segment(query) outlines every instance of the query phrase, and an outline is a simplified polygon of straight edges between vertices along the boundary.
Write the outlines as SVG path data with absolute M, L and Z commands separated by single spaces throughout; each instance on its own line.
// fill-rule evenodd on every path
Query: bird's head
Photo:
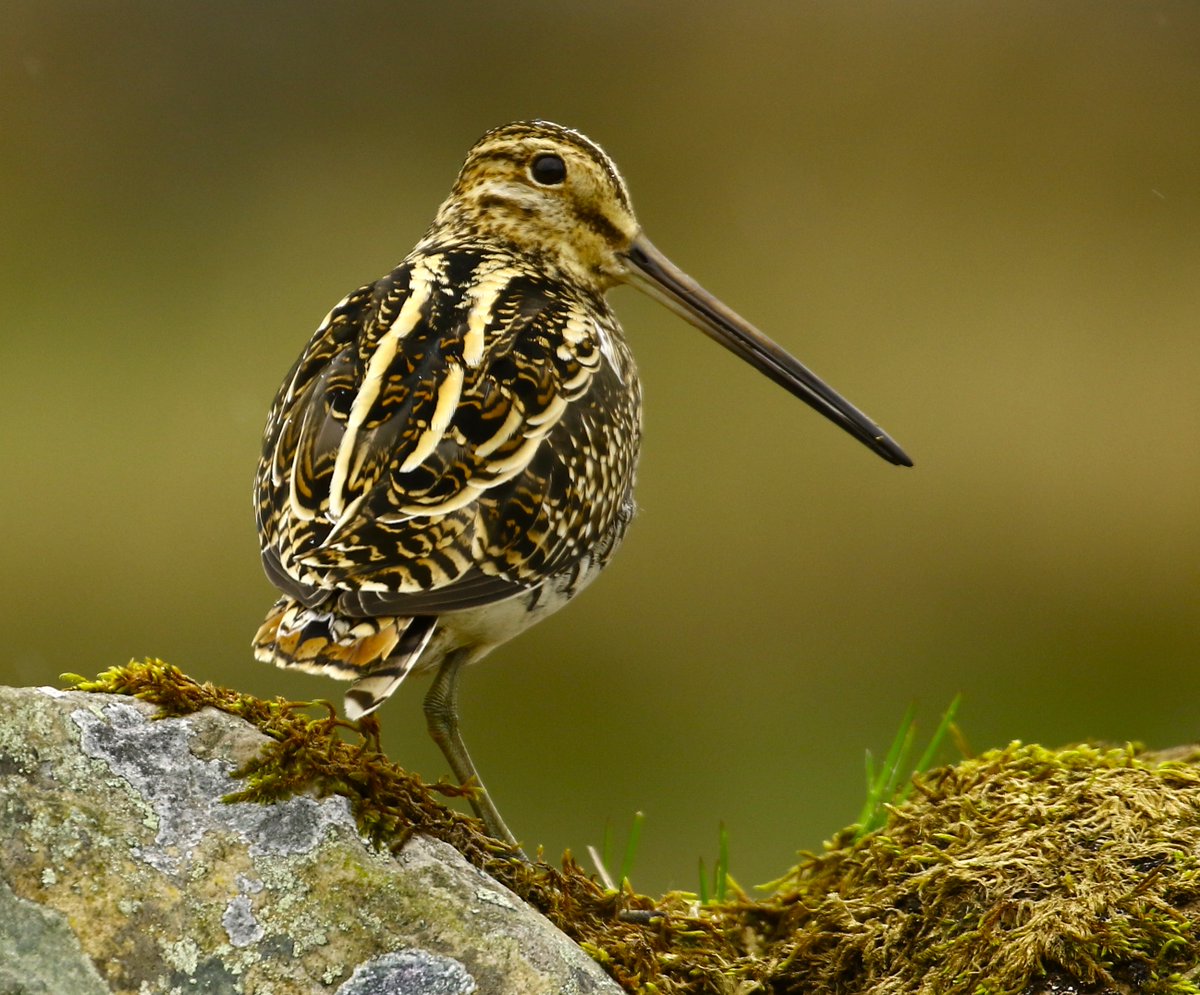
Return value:
M 626 255 L 640 232 L 623 179 L 605 152 L 580 133 L 546 121 L 512 123 L 489 131 L 470 150 L 449 196 L 440 208 L 428 239 L 443 241 L 449 236 L 499 241 L 576 284 L 599 293 L 628 278 Z

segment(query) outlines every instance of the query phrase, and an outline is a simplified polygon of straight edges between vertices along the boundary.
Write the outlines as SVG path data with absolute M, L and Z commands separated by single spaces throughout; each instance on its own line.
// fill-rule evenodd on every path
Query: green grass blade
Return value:
M 866 767 L 867 777 L 867 795 L 856 823 L 860 827 L 855 838 L 861 838 L 876 828 L 884 802 L 890 798 L 895 788 L 888 787 L 896 782 L 896 769 L 903 762 L 904 756 L 910 749 L 914 732 L 915 706 L 910 704 L 905 713 L 882 764 L 876 769 L 872 755 L 867 751 Z
M 697 894 L 701 906 L 713 903 L 723 903 L 728 896 L 730 876 L 729 871 L 729 835 L 724 823 L 720 823 L 718 853 L 713 869 L 711 880 L 708 876 L 707 869 L 703 856 L 699 858 L 698 865 L 699 886 Z
M 886 805 L 903 803 L 910 795 L 913 785 L 913 776 L 930 768 L 941 745 L 955 729 L 954 721 L 962 696 L 957 694 L 942 715 L 938 726 L 914 768 L 910 768 L 908 763 L 915 740 L 916 730 L 914 706 L 910 705 L 906 711 L 886 757 L 877 769 L 869 750 L 866 757 L 867 796 L 856 824 L 855 840 L 861 839 L 886 823 Z
M 908 762 L 916 736 L 916 727 L 915 720 L 910 716 L 906 716 L 907 723 L 900 748 L 893 756 L 889 755 L 888 761 L 885 767 L 887 775 L 880 798 L 881 805 L 893 799 L 908 769 Z
M 953 699 L 943 714 L 936 730 L 925 750 L 922 754 L 915 769 L 914 774 L 923 772 L 931 768 L 935 756 L 942 743 L 945 739 L 955 718 L 961 699 L 960 692 Z M 912 788 L 911 776 L 898 796 L 897 803 L 901 803 L 909 798 Z
M 876 773 L 874 767 L 874 758 L 871 749 L 866 749 L 865 754 L 865 779 L 867 791 L 863 806 L 855 823 L 860 826 L 865 824 L 874 810 L 874 799 L 876 788 Z
M 889 787 L 897 782 L 897 771 L 902 767 L 907 756 L 910 751 L 915 733 L 915 706 L 910 704 L 907 709 L 879 772 L 883 783 L 881 787 L 885 797 L 890 797 Z

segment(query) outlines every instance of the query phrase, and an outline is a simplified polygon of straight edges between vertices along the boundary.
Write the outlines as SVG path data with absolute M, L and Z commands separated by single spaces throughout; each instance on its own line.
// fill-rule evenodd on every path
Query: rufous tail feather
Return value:
M 391 695 L 412 669 L 427 645 L 437 624 L 432 616 L 355 618 L 342 615 L 322 607 L 308 608 L 291 598 L 283 596 L 272 607 L 253 641 L 254 657 L 260 661 L 355 682 L 345 696 L 345 715 L 352 721 L 369 714 Z

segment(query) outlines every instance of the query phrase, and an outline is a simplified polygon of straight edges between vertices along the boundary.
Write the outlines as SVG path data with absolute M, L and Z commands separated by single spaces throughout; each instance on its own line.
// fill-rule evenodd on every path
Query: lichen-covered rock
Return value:
M 507 889 L 466 862 L 447 844 L 414 835 L 395 856 L 372 848 L 361 838 L 344 797 L 295 797 L 268 805 L 222 800 L 243 786 L 229 775 L 261 750 L 268 739 L 236 717 L 211 709 L 180 717 L 156 719 L 157 706 L 129 697 L 38 689 L 0 689 L 0 995 L 71 995 L 209 993 L 380 995 L 536 995 L 546 993 L 614 995 L 621 990 L 576 945 Z

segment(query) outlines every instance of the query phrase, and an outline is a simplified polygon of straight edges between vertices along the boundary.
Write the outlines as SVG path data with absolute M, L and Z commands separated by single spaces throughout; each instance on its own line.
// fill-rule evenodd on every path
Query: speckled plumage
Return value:
M 412 670 L 440 669 L 426 706 L 434 736 L 446 748 L 441 720 L 453 715 L 457 667 L 475 660 L 575 595 L 607 562 L 630 522 L 641 425 L 641 389 L 631 352 L 603 294 L 618 282 L 635 282 L 894 463 L 908 459 L 873 423 L 670 264 L 641 234 L 623 181 L 606 153 L 577 132 L 544 122 L 522 122 L 492 130 L 471 149 L 451 192 L 425 236 L 391 274 L 350 294 L 332 309 L 281 386 L 269 416 L 256 487 L 257 518 L 266 573 L 283 593 L 254 639 L 257 659 L 356 681 L 347 694 L 347 715 L 370 714 Z M 457 774 L 475 776 L 463 747 L 461 761 L 446 751 Z
M 639 446 L 641 393 L 632 355 L 602 294 L 607 282 L 569 256 L 558 258 L 515 217 L 510 226 L 496 224 L 495 194 L 487 189 L 512 171 L 510 159 L 495 160 L 491 150 L 550 138 L 598 161 L 594 145 L 562 129 L 523 125 L 494 131 L 473 151 L 449 200 L 418 247 L 388 276 L 349 295 L 328 314 L 281 388 L 269 416 L 257 486 L 258 521 L 267 575 L 285 592 L 255 642 L 260 659 L 352 679 L 434 667 L 447 653 L 469 643 L 478 656 L 572 596 L 607 560 L 631 519 L 634 470 Z M 629 201 L 612 164 L 595 172 L 609 197 Z M 382 700 L 372 692 L 353 711 L 366 714 Z M 515 599 L 509 612 L 492 606 Z

